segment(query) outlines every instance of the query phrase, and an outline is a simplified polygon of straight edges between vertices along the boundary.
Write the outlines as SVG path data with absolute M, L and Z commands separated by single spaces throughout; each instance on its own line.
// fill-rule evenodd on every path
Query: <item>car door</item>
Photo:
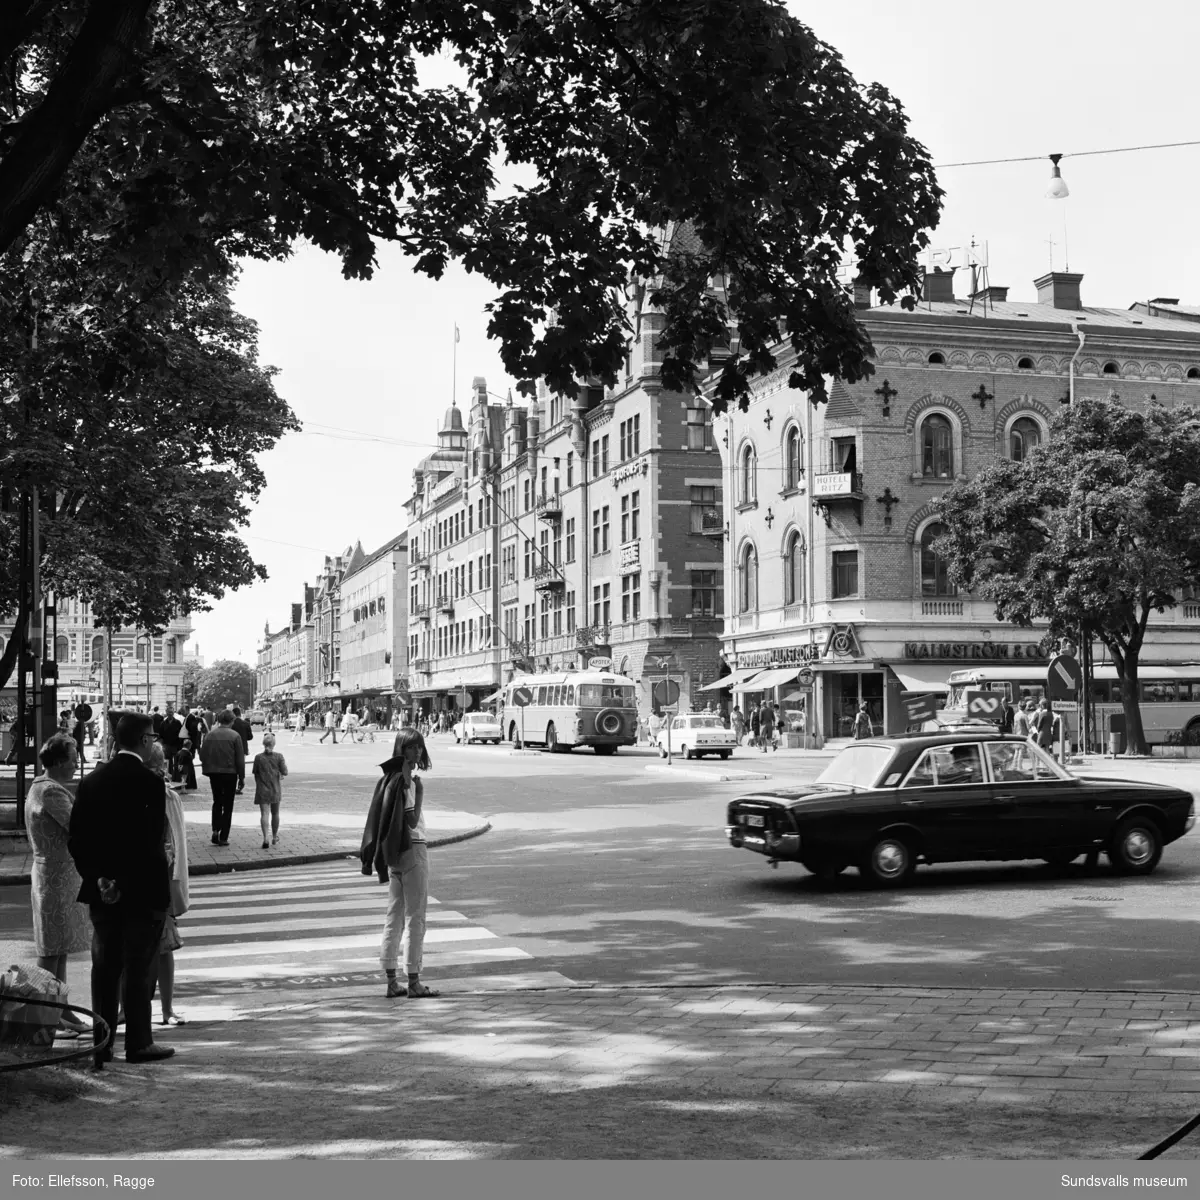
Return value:
M 924 835 L 927 856 L 934 861 L 965 860 L 994 853 L 1003 833 L 997 826 L 994 800 L 984 774 L 981 748 L 977 743 L 965 742 L 930 747 L 919 758 L 902 784 L 898 797 L 901 818 L 915 825 Z
M 1078 779 L 1059 777 L 1030 745 L 1024 742 L 993 742 L 986 747 L 992 776 L 992 789 L 1004 820 L 1011 828 L 1011 838 L 1017 852 L 1026 857 L 1042 857 L 1072 848 L 1084 848 L 1096 836 L 1100 821 L 1095 805 Z

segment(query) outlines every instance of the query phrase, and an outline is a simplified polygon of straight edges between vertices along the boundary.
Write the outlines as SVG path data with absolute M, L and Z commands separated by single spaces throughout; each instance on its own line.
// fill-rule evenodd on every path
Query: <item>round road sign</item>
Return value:
M 468 689 L 462 688 L 455 694 L 455 698 L 460 708 L 464 709 L 471 703 L 471 697 Z
M 1082 672 L 1078 659 L 1069 655 L 1064 654 L 1054 656 L 1050 661 L 1047 672 L 1047 691 L 1050 699 L 1058 701 L 1075 701 L 1080 696 L 1082 687 Z
M 530 704 L 533 698 L 531 689 L 527 687 L 520 687 L 514 690 L 512 701 L 515 706 L 520 707 L 524 707 Z
M 680 695 L 680 685 L 673 680 L 662 680 L 654 683 L 654 697 L 658 704 L 664 707 L 673 705 L 677 703 Z
M 93 711 L 90 705 L 86 703 L 79 703 L 73 711 L 76 718 L 81 721 L 89 721 L 93 715 Z
M 814 682 L 815 674 L 810 667 L 804 666 L 798 671 L 797 678 L 798 682 L 804 686 L 809 686 Z

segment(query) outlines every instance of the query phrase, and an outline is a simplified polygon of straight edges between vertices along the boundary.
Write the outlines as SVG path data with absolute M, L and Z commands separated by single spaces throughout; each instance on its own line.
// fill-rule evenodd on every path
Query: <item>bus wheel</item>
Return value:
M 548 752 L 553 753 L 559 753 L 560 749 L 555 728 L 552 723 L 547 726 L 545 739 Z
M 598 744 L 594 746 L 594 750 L 597 755 L 611 755 L 615 753 L 617 748 L 615 745 L 608 745 Z
M 510 725 L 509 739 L 515 749 L 522 749 L 520 736 L 516 724 Z

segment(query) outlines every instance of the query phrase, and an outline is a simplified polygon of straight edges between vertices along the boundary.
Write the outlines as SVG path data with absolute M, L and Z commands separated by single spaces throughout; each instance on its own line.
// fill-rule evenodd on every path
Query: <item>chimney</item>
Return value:
M 1002 303 L 1007 301 L 1008 286 L 989 286 L 974 292 L 971 296 L 971 300 L 978 300 L 989 303 Z
M 942 302 L 953 303 L 955 299 L 953 291 L 953 275 L 955 268 L 951 268 L 948 272 L 944 272 L 936 266 L 932 273 L 927 270 L 925 274 L 922 299 L 931 302 Z
M 866 279 L 859 277 L 854 280 L 852 287 L 854 307 L 859 310 L 869 309 L 871 305 L 871 285 Z
M 303 605 L 295 603 L 291 605 L 292 614 L 291 618 L 292 632 L 298 631 L 302 623 L 302 613 Z
M 1082 306 L 1080 296 L 1080 283 L 1083 278 L 1082 274 L 1051 271 L 1033 281 L 1038 293 L 1037 303 L 1051 305 L 1057 309 L 1072 310 L 1080 310 Z

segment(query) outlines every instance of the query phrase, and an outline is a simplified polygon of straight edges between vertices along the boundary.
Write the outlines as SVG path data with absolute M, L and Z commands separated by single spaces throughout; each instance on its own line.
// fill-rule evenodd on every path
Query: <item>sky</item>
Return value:
M 858 0 L 853 4 L 789 0 L 788 9 L 841 54 L 858 81 L 886 85 L 910 115 L 910 133 L 928 148 L 946 196 L 935 247 L 987 242 L 990 284 L 1010 287 L 1010 300 L 1034 299 L 1033 279 L 1049 269 L 1081 271 L 1084 305 L 1120 307 L 1161 295 L 1200 305 L 1200 246 L 1194 234 L 1200 183 L 1200 146 L 1098 155 L 1084 152 L 1200 139 L 1194 95 L 1194 61 L 1200 14 L 1194 3 L 1146 0 L 1136 5 L 1105 0 L 1012 0 L 1003 6 L 929 0 Z M 269 482 L 242 535 L 270 578 L 216 601 L 211 612 L 195 614 L 192 642 L 208 664 L 225 657 L 253 663 L 266 625 L 279 629 L 329 556 L 360 540 L 368 553 L 404 529 L 413 468 L 430 449 L 452 396 L 465 408 L 475 375 L 501 400 L 514 385 L 486 333 L 489 284 L 454 267 L 436 282 L 414 273 L 404 255 L 384 245 L 372 281 L 345 281 L 336 258 L 302 246 L 284 263 L 247 263 L 234 297 L 236 308 L 260 323 L 260 360 L 277 368 L 276 388 L 306 425 L 260 458 Z M 1046 200 L 1051 153 L 1062 153 L 1061 170 L 1071 194 L 1065 201 Z M 957 168 L 944 163 L 1027 157 L 1040 161 Z

